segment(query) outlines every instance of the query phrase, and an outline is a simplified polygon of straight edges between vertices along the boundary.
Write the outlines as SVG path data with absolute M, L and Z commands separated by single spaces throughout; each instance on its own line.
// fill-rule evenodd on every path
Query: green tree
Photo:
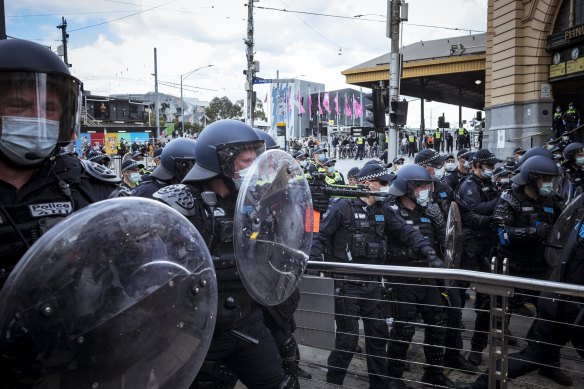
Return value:
M 205 114 L 208 118 L 207 125 L 215 121 L 223 119 L 241 119 L 243 116 L 243 101 L 238 101 L 235 103 L 231 102 L 228 97 L 225 96 L 221 98 L 216 97 L 211 100 L 208 107 L 205 110 Z
M 267 123 L 267 116 L 264 110 L 263 103 L 261 100 L 256 100 L 256 104 L 254 112 L 254 118 L 260 120 L 266 121 Z

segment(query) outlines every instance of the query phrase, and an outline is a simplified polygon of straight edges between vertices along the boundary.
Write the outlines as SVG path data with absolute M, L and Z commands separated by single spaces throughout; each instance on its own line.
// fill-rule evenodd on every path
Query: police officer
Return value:
M 472 171 L 469 175 L 461 184 L 458 191 L 458 196 L 469 207 L 470 211 L 483 216 L 491 216 L 499 199 L 499 193 L 492 181 L 495 165 L 500 162 L 488 149 L 480 149 L 474 155 L 472 161 Z M 463 222 L 463 229 L 465 236 L 461 266 L 465 269 L 472 270 L 489 271 L 489 263 L 492 251 L 496 246 L 496 237 L 491 231 L 489 224 L 481 225 L 468 224 Z M 481 315 L 478 311 L 475 323 L 475 330 L 471 342 L 471 350 L 480 352 L 471 353 L 468 360 L 478 366 L 481 361 L 482 351 L 486 347 L 488 339 L 487 334 L 483 332 L 489 328 L 488 316 Z M 489 301 L 487 295 L 478 293 L 475 302 L 475 308 L 482 310 Z M 457 283 L 460 287 L 461 301 L 463 301 L 465 289 L 469 286 L 468 282 Z
M 527 347 L 518 353 L 511 354 L 507 357 L 508 365 L 508 378 L 514 379 L 538 369 L 543 365 L 554 365 L 559 355 L 559 349 L 571 341 L 580 358 L 584 358 L 584 328 L 582 321 L 582 298 L 574 298 L 567 296 L 554 294 L 549 292 L 543 292 L 538 300 L 538 319 L 534 321 L 527 335 L 528 341 Z M 552 281 L 581 285 L 584 285 L 584 226 L 581 220 L 576 220 L 566 244 L 561 255 L 563 265 L 557 267 L 551 277 Z M 488 374 L 483 374 L 472 384 L 457 384 L 458 389 L 488 389 Z M 568 387 L 573 384 L 571 379 L 566 376 L 567 380 L 561 384 Z
M 557 105 L 554 114 L 552 118 L 552 128 L 554 132 L 556 138 L 559 138 L 564 130 L 565 129 L 563 120 L 564 114 L 562 111 L 561 106 Z
M 195 149 L 196 141 L 188 138 L 179 138 L 171 140 L 162 151 L 160 158 L 161 162 L 150 175 L 150 179 L 131 189 L 132 196 L 152 198 L 153 194 L 163 187 L 174 184 L 179 184 L 194 165 L 195 161 Z
M 567 146 L 563 152 L 564 160 L 562 167 L 564 170 L 571 185 L 571 189 L 570 198 L 572 198 L 575 191 L 583 186 L 584 186 L 584 172 L 583 168 L 584 164 L 584 144 L 578 142 L 574 142 Z
M 358 178 L 357 180 L 358 174 L 360 169 L 357 167 L 352 167 L 347 173 L 347 181 L 348 185 L 355 186 L 358 184 Z
M 354 159 L 356 160 L 359 158 L 361 161 L 363 158 L 365 147 L 365 138 L 361 135 L 358 137 L 357 138 L 356 142 L 357 146 L 357 151 L 356 155 Z
M 80 125 L 79 118 L 82 83 L 71 75 L 68 68 L 59 57 L 42 45 L 18 39 L 0 40 L 0 242 L 0 286 L 27 249 L 44 233 L 67 215 L 90 204 L 107 198 L 119 181 L 113 173 L 103 166 L 59 153 L 60 146 L 66 145 L 78 137 Z
M 335 169 L 336 160 L 328 158 L 323 161 L 323 164 L 326 170 L 326 175 L 325 180 L 326 184 L 331 186 L 338 185 L 344 185 L 345 183 L 343 175 L 339 171 Z
M 566 131 L 570 132 L 574 129 L 580 126 L 580 116 L 579 111 L 575 109 L 573 102 L 570 102 L 567 109 L 564 113 L 562 118 L 565 126 Z
M 408 157 L 414 157 L 415 154 L 417 149 L 416 140 L 416 136 L 412 133 L 411 132 L 408 136 Z
M 195 147 L 196 163 L 180 184 L 165 187 L 155 193 L 154 197 L 166 203 L 187 217 L 197 228 L 206 242 L 214 260 L 219 292 L 216 327 L 209 351 L 192 388 L 220 387 L 233 382 L 231 372 L 248 387 L 261 388 L 283 388 L 293 384 L 293 379 L 284 375 L 282 363 L 276 343 L 264 321 L 262 309 L 250 296 L 243 286 L 235 264 L 233 241 L 233 220 L 238 190 L 246 172 L 255 159 L 264 149 L 264 142 L 250 126 L 235 120 L 220 120 L 206 127 L 198 137 Z
M 453 199 L 453 193 L 448 184 L 444 181 L 445 173 L 444 163 L 447 157 L 448 156 L 441 155 L 436 151 L 432 149 L 425 149 L 416 154 L 414 161 L 415 163 L 425 168 L 433 178 L 433 202 L 438 204 L 445 217 L 448 213 L 450 204 Z
M 468 150 L 463 148 L 457 151 L 457 165 L 455 169 L 447 174 L 445 180 L 446 182 L 454 192 L 457 192 L 460 184 L 469 173 L 471 165 L 469 161 L 472 153 Z
M 359 326 L 358 317 L 362 317 L 365 334 L 365 340 L 369 378 L 369 387 L 374 388 L 387 388 L 387 368 L 385 357 L 388 334 L 388 328 L 382 314 L 381 301 L 383 289 L 378 276 L 350 275 L 337 275 L 335 281 L 335 319 L 337 330 L 334 349 L 328 357 L 327 383 L 342 385 L 349 365 L 357 347 L 359 334 Z M 387 246 L 385 232 L 385 213 L 381 203 L 373 196 L 352 199 L 344 198 L 334 200 L 321 223 L 320 231 L 313 243 L 310 256 L 314 260 L 322 260 L 323 250 L 328 249 L 334 261 L 376 264 L 381 264 L 385 258 Z M 367 164 L 359 171 L 358 178 L 359 183 L 368 186 L 373 192 L 387 191 L 387 184 L 390 178 L 385 168 L 378 164 Z
M 433 179 L 427 170 L 416 164 L 405 166 L 398 171 L 389 189 L 389 193 L 397 197 L 393 204 L 384 203 L 388 211 L 386 224 L 389 241 L 387 260 L 388 265 L 415 266 L 442 268 L 445 264 L 436 252 L 444 244 L 445 232 L 445 221 L 437 205 L 432 203 Z M 427 362 L 431 366 L 427 366 L 421 382 L 453 388 L 453 383 L 443 374 L 444 358 L 444 342 L 446 318 L 436 280 L 401 277 L 390 277 L 392 298 L 398 302 L 390 335 L 390 342 L 388 348 L 388 367 L 391 380 L 389 388 L 406 388 L 402 379 L 407 351 L 415 331 L 415 323 L 419 312 L 427 326 L 425 330 L 424 350 Z

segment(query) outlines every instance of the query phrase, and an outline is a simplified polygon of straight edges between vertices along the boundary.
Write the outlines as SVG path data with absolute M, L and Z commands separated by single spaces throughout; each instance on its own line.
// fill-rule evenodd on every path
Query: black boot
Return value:
M 560 369 L 554 366 L 547 366 L 539 368 L 539 374 L 550 379 L 559 385 L 566 386 L 573 386 L 573 380 Z
M 451 357 L 445 358 L 445 366 L 468 374 L 473 374 L 478 372 L 478 369 L 476 365 L 466 360 L 459 352 L 455 357 Z
M 408 388 L 402 379 L 396 378 L 390 378 L 389 385 L 389 389 L 406 389 Z
M 476 366 L 478 366 L 481 364 L 482 360 L 482 352 L 473 348 L 472 348 L 467 359 L 468 359 L 468 361 Z
M 442 371 L 435 371 L 429 372 L 427 369 L 421 379 L 421 382 L 429 384 L 434 385 L 451 388 L 455 388 L 455 384 L 447 377 L 446 377 Z
M 312 379 L 312 375 L 306 371 L 299 367 L 297 369 L 297 373 L 299 378 L 308 379 Z

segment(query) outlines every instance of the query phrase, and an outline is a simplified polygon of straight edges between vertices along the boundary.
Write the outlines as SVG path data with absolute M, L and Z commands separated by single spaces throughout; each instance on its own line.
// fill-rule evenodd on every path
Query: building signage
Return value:
M 565 61 L 555 65 L 550 65 L 549 73 L 549 77 L 552 78 L 563 76 L 566 74 L 566 65 Z
M 569 29 L 564 32 L 564 40 L 568 40 L 584 36 L 584 25 L 580 25 Z
M 566 74 L 570 74 L 584 71 L 584 57 L 574 60 L 570 60 L 566 62 Z

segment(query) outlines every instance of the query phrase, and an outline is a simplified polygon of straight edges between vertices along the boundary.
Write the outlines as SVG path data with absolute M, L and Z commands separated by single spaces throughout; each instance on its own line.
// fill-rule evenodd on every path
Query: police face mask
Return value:
M 564 136 L 562 137 L 563 141 L 567 141 L 565 142 L 569 141 L 569 136 Z
M 447 172 L 451 172 L 455 170 L 456 166 L 454 162 L 447 162 L 449 163 L 445 163 L 445 169 Z
M 435 168 L 434 171 L 434 177 L 439 180 L 443 178 L 444 176 L 445 171 L 444 168 Z
M 0 151 L 9 159 L 17 165 L 26 167 L 38 165 L 46 159 L 51 156 L 57 144 L 59 129 L 59 121 L 37 118 L 10 116 L 1 117 L 2 126 L 0 138 Z
M 139 183 L 137 182 L 141 181 L 141 177 L 140 173 L 136 172 L 135 173 L 131 173 L 128 179 L 129 179 L 130 182 L 134 184 Z
M 417 204 L 423 206 L 427 205 L 430 199 L 430 190 L 428 189 L 424 189 L 426 190 L 421 190 L 418 194 L 417 198 L 416 199 Z
M 328 167 L 327 170 L 327 174 L 332 175 L 335 173 L 335 168 L 333 167 Z
M 482 170 L 481 173 L 482 174 L 484 178 L 488 178 L 490 179 L 493 175 L 493 171 L 494 170 L 485 168 L 485 169 Z
M 327 157 L 323 154 L 322 154 L 320 155 L 319 155 L 318 159 L 320 162 L 324 162 L 324 161 L 326 158 Z
M 577 165 L 582 166 L 584 166 L 584 156 L 580 157 L 577 157 L 575 160 Z
M 239 190 L 243 182 L 245 176 L 249 171 L 249 166 L 245 168 L 240 170 L 239 169 L 238 175 L 239 173 L 239 178 L 235 178 L 233 179 L 237 190 Z
M 552 182 L 543 182 L 539 190 L 539 194 L 542 196 L 546 196 L 544 197 L 551 196 L 554 192 L 554 187 Z
M 463 164 L 464 168 L 468 169 L 471 168 L 471 164 L 470 161 L 466 161 L 466 159 Z
M 302 168 L 305 168 L 307 165 L 307 161 L 305 160 L 301 161 L 299 162 L 301 163 L 299 163 Z
M 381 193 L 389 193 L 389 185 L 385 185 L 387 186 L 382 186 L 380 187 L 378 192 Z M 375 200 L 378 201 L 383 201 L 388 197 L 384 196 L 375 196 Z

